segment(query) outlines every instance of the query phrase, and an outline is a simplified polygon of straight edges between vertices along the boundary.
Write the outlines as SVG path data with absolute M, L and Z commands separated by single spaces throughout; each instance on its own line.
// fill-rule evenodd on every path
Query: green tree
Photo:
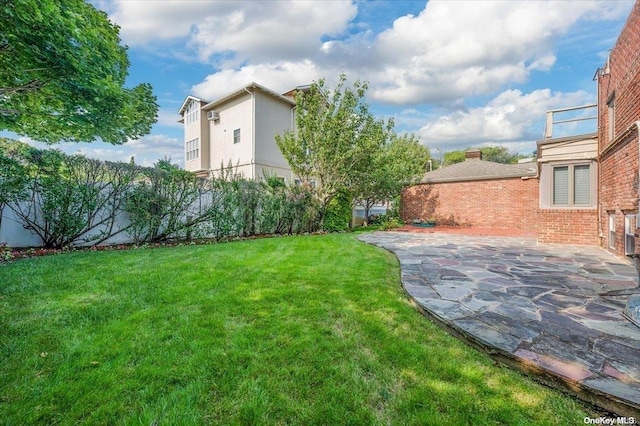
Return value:
M 479 148 L 482 154 L 482 159 L 486 161 L 507 164 L 515 164 L 520 159 L 525 158 L 528 156 L 510 152 L 507 148 L 499 146 L 488 146 L 486 147 Z M 449 165 L 464 161 L 465 159 L 465 152 L 473 148 L 468 148 L 465 150 L 459 150 L 447 152 L 444 155 L 444 165 Z
M 376 204 L 392 200 L 399 195 L 403 188 L 416 182 L 421 178 L 425 171 L 427 162 L 430 158 L 429 150 L 413 135 L 406 134 L 401 136 L 393 135 L 390 140 L 386 141 L 380 150 L 376 152 L 372 162 L 372 166 L 368 171 L 366 178 L 361 181 L 356 190 L 356 202 L 365 207 L 365 218 L 368 218 L 371 207 Z
M 465 152 L 463 151 L 458 150 L 456 151 L 445 152 L 443 161 L 445 166 L 461 162 L 465 160 Z
M 483 160 L 506 164 L 515 164 L 519 159 L 527 157 L 520 154 L 510 152 L 507 148 L 499 146 L 491 146 L 489 147 L 484 147 L 480 148 L 482 155 Z
M 320 224 L 329 204 L 342 190 L 352 194 L 364 175 L 366 169 L 372 168 L 372 154 L 381 147 L 393 127 L 393 122 L 374 118 L 363 99 L 368 85 L 357 80 L 350 88 L 346 84 L 346 76 L 341 74 L 338 86 L 333 90 L 326 88 L 324 78 L 312 84 L 308 91 L 299 91 L 296 95 L 296 130 L 287 131 L 282 135 L 276 135 L 277 144 L 293 171 L 303 182 L 308 184 L 317 179 L 315 193 L 321 205 Z
M 114 144 L 120 144 L 149 133 L 156 120 L 158 107 L 150 85 L 142 84 L 130 89 L 124 87 L 129 65 L 126 48 L 120 44 L 119 28 L 109 21 L 107 15 L 81 0 L 3 0 L 0 4 L 0 130 L 7 130 L 48 143 L 55 143 L 63 141 L 84 142 L 99 140 Z

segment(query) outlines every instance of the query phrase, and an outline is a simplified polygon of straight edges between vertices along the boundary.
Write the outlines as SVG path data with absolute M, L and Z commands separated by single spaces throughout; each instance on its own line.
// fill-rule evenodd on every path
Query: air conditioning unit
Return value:
M 219 121 L 220 119 L 219 112 L 217 111 L 208 111 L 207 114 L 208 119 L 211 121 Z

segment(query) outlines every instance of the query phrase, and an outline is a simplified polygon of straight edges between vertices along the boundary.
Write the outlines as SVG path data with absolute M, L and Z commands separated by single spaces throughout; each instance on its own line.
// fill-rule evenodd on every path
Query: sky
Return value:
M 514 153 L 531 154 L 542 137 L 546 110 L 596 103 L 594 74 L 605 62 L 633 6 L 634 1 L 587 0 L 533 1 L 464 1 L 460 0 L 400 1 L 326 0 L 322 1 L 92 0 L 93 6 L 104 11 L 120 28 L 121 42 L 129 47 L 130 71 L 127 87 L 146 82 L 152 85 L 159 104 L 158 120 L 149 135 L 116 147 L 102 142 L 53 145 L 67 153 L 81 153 L 93 158 L 128 161 L 133 155 L 137 164 L 150 165 L 166 156 L 179 165 L 184 165 L 183 131 L 178 110 L 188 94 L 212 101 L 253 82 L 281 93 L 322 78 L 333 88 L 342 73 L 352 82 L 358 79 L 369 83 L 366 100 L 375 116 L 394 119 L 397 133 L 413 133 L 438 159 L 444 152 L 482 146 L 504 146 Z M 554 136 L 595 131 L 594 122 L 584 122 L 579 129 L 570 124 L 554 130 Z M 39 147 L 45 146 L 27 138 L 20 138 Z

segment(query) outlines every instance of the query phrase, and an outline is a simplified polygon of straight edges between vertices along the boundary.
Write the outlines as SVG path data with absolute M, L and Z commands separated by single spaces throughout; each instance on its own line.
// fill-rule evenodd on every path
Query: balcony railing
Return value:
M 553 137 L 553 128 L 554 124 L 558 124 L 593 120 L 597 120 L 597 115 L 589 116 L 585 115 L 595 108 L 597 108 L 597 104 L 589 104 L 580 106 L 557 109 L 547 111 L 546 116 L 546 121 L 544 134 L 544 138 L 548 139 Z M 561 114 L 565 117 L 567 112 L 576 112 L 578 113 L 570 118 L 557 119 L 557 115 Z M 597 125 L 593 127 L 595 132 Z

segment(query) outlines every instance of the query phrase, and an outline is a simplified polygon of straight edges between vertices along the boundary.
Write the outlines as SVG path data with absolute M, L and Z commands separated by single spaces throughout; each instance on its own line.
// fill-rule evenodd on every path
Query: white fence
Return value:
M 42 247 L 42 241 L 40 237 L 31 230 L 25 229 L 21 221 L 9 207 L 4 207 L 2 214 L 2 219 L 0 223 L 0 244 L 4 243 L 11 247 L 19 248 L 30 247 Z M 104 245 L 132 243 L 133 242 L 126 232 L 121 232 L 102 243 Z M 117 225 L 121 230 L 129 224 L 128 219 L 121 214 L 117 219 Z M 89 239 L 93 236 L 99 235 L 102 229 L 98 227 L 85 236 Z M 91 242 L 84 244 L 90 246 Z

